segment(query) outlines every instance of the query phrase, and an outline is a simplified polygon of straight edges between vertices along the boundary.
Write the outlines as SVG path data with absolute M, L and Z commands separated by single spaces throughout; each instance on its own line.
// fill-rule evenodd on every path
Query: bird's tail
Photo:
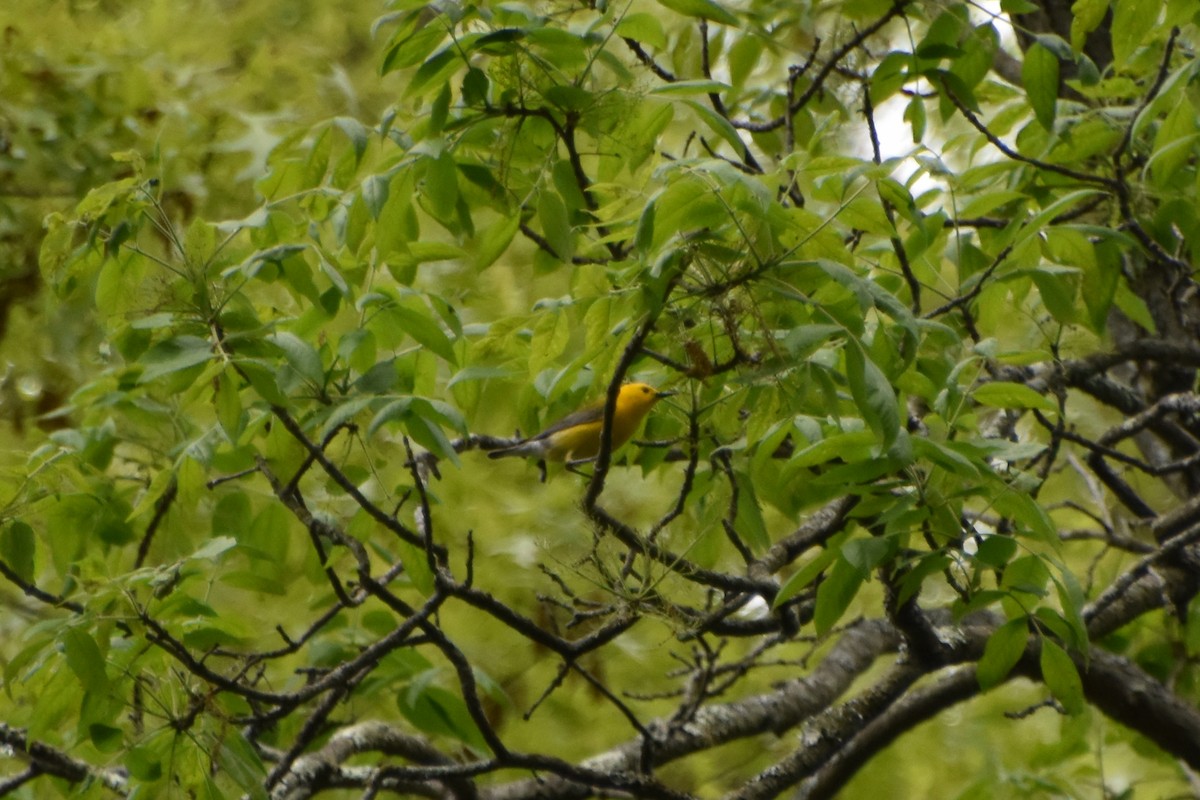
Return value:
M 541 455 L 542 449 L 537 443 L 528 441 L 505 447 L 489 451 L 487 456 L 491 459 L 497 459 L 507 457 Z

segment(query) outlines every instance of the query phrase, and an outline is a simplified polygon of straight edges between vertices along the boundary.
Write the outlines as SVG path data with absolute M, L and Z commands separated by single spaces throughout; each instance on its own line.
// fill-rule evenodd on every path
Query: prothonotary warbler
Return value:
M 599 451 L 603 424 L 604 400 L 577 410 L 537 434 L 511 446 L 489 452 L 489 457 L 494 459 L 510 456 L 528 456 L 574 464 L 594 459 Z M 613 414 L 611 434 L 611 447 L 614 451 L 630 439 L 640 424 L 658 400 L 672 395 L 676 392 L 661 392 L 644 383 L 630 383 L 621 386 L 617 396 Z

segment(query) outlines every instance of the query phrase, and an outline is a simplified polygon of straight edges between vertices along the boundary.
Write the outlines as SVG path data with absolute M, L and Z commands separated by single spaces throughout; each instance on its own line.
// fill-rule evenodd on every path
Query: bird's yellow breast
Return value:
M 490 459 L 508 456 L 536 456 L 545 459 L 572 462 L 584 461 L 595 458 L 599 451 L 603 425 L 604 403 L 600 402 L 582 408 L 558 421 L 538 434 L 512 446 L 489 452 Z M 674 393 L 659 392 L 647 384 L 633 383 L 624 385 L 619 389 L 612 416 L 611 450 L 616 450 L 629 440 L 658 399 Z
M 546 457 L 552 460 L 577 461 L 595 458 L 599 451 L 603 419 L 575 425 L 549 435 L 550 448 L 546 451 Z M 634 413 L 621 413 L 619 408 L 613 418 L 611 441 L 611 450 L 615 450 L 627 442 L 633 435 L 646 412 Z
M 551 431 L 547 437 L 549 445 L 544 456 L 553 460 L 577 461 L 595 458 L 599 452 L 603 423 L 603 402 L 577 412 L 573 421 L 570 417 L 562 422 L 573 423 Z M 659 394 L 653 387 L 639 383 L 625 384 L 619 390 L 613 412 L 611 447 L 614 451 L 628 441 L 659 398 Z

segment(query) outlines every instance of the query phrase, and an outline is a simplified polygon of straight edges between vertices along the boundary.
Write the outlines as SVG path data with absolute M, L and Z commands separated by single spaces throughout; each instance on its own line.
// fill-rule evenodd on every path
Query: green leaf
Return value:
M 973 390 L 972 395 L 977 402 L 983 405 L 1001 408 L 1037 409 L 1054 413 L 1059 410 L 1055 400 L 1036 391 L 1024 384 L 1004 381 L 987 382 Z
M 761 510 L 761 506 L 754 488 L 754 483 L 746 473 L 736 472 L 735 477 L 738 492 L 737 503 L 737 529 L 746 540 L 751 549 L 761 552 L 767 549 L 771 542 Z
M 1034 283 L 1038 288 L 1039 296 L 1046 308 L 1057 321 L 1064 324 L 1075 324 L 1079 319 L 1079 310 L 1076 301 L 1080 279 L 1077 271 L 1058 271 L 1049 269 L 1047 265 L 1041 265 L 1031 273 Z
M 942 552 L 934 552 L 924 556 L 901 578 L 900 589 L 897 598 L 897 605 L 902 606 L 915 596 L 920 589 L 925 579 L 932 575 L 941 573 L 952 563 L 950 556 Z
M 844 349 L 847 381 L 853 398 L 864 419 L 886 449 L 895 441 L 900 429 L 900 417 L 896 395 L 891 383 L 875 363 L 869 359 L 857 339 L 851 338 Z
M 254 746 L 238 730 L 230 730 L 225 732 L 218 755 L 222 773 L 229 776 L 254 800 L 265 800 L 266 794 L 261 787 L 267 771 Z
M 862 573 L 845 559 L 840 557 L 834 562 L 833 567 L 825 581 L 818 586 L 814 615 L 814 624 L 818 637 L 828 633 L 842 616 L 857 593 L 864 579 Z
M 763 37 L 744 30 L 729 50 L 728 63 L 731 83 L 737 87 L 743 87 L 756 67 L 761 63 L 765 47 Z
M 686 81 L 677 81 L 661 85 L 651 90 L 650 94 L 657 95 L 682 95 L 716 93 L 728 92 L 732 87 L 728 84 L 719 81 L 709 80 L 688 80 Z
M 276 379 L 276 365 L 262 360 L 254 359 L 239 359 L 237 363 L 240 370 L 258 395 L 269 403 L 276 405 L 287 405 L 288 401 L 287 397 L 281 390 Z
M 470 67 L 462 80 L 461 94 L 465 105 L 471 107 L 487 105 L 490 82 L 485 72 L 477 67 Z
M 924 142 L 927 120 L 924 98 L 918 95 L 914 95 L 906 107 L 903 117 L 910 125 L 912 133 L 912 140 L 915 145 Z
M 321 430 L 321 439 L 325 438 L 342 424 L 347 422 L 364 410 L 372 403 L 376 401 L 376 397 L 368 396 L 357 396 L 335 406 L 326 418 Z
M 740 22 L 736 16 L 717 3 L 712 0 L 657 0 L 661 5 L 684 15 L 708 20 L 731 26 L 738 26 Z
M 231 536 L 215 536 L 199 549 L 190 555 L 189 558 L 203 560 L 215 560 L 219 556 L 231 549 L 237 546 L 237 540 Z M 249 510 L 247 505 L 246 510 Z
M 963 53 L 950 67 L 951 72 L 959 77 L 965 85 L 974 90 L 993 68 L 996 52 L 999 48 L 999 36 L 994 25 L 989 22 L 973 27 L 960 43 Z
M 924 217 L 916 206 L 914 198 L 905 186 L 890 178 L 881 178 L 876 183 L 876 189 L 882 199 L 890 203 L 897 212 L 914 225 L 920 225 Z
M 985 646 L 983 655 L 976 666 L 976 676 L 980 686 L 985 691 L 1004 681 L 1023 655 L 1029 637 L 1028 620 L 1024 617 L 1011 620 L 998 628 L 989 638 Z
M 141 182 L 139 178 L 134 177 L 106 183 L 91 189 L 81 202 L 75 207 L 75 215 L 86 220 L 98 218 L 119 200 L 125 200 L 130 193 L 135 191 Z
M 214 394 L 214 404 L 216 408 L 218 421 L 230 441 L 236 442 L 241 432 L 243 416 L 237 376 L 232 370 L 227 369 L 217 376 L 216 381 L 217 385 Z
M 879 200 L 875 198 L 861 196 L 851 200 L 838 210 L 838 220 L 851 226 L 855 229 L 883 237 L 891 237 L 896 235 L 895 229 L 889 221 Z
M 1015 248 L 1033 238 L 1041 236 L 1045 228 L 1059 215 L 1065 213 L 1074 205 L 1097 194 L 1099 190 L 1087 188 L 1073 191 L 1059 197 L 1021 225 L 1015 228 L 1015 234 L 1011 239 L 1011 244 Z M 1009 239 L 1003 235 L 1000 240 L 1002 244 L 1009 244 Z
M 129 513 L 125 521 L 128 522 L 146 513 L 157 504 L 160 498 L 164 495 L 175 479 L 172 469 L 162 469 L 155 474 L 149 486 L 140 496 L 137 504 Z
M 1049 639 L 1043 637 L 1041 645 L 1040 665 L 1043 679 L 1053 695 L 1070 715 L 1083 712 L 1085 706 L 1082 682 L 1074 662 L 1062 647 Z
M 1142 0 L 1113 0 L 1113 14 L 1110 29 L 1114 60 L 1117 67 L 1124 67 L 1154 29 L 1158 19 L 1158 15 L 1161 5 L 1157 4 L 1148 5 Z
M 1164 187 L 1177 177 L 1179 169 L 1193 156 L 1198 137 L 1197 132 L 1196 110 L 1185 93 L 1170 111 L 1159 127 L 1154 139 L 1152 154 L 1147 165 L 1157 185 Z
M 184 240 L 184 252 L 187 263 L 196 270 L 197 274 L 202 274 L 204 266 L 208 264 L 214 253 L 216 246 L 216 227 L 196 217 L 188 227 Z
M 711 108 L 692 100 L 681 101 L 689 106 L 712 131 L 725 140 L 739 157 L 745 152 L 746 148 L 737 131 L 729 121 Z
M 103 753 L 112 754 L 121 750 L 123 746 L 123 729 L 102 723 L 93 723 L 88 726 L 88 734 L 89 738 L 98 751 Z
M 428 733 L 451 736 L 481 752 L 487 752 L 487 745 L 470 715 L 463 700 L 457 695 L 431 683 L 433 670 L 413 682 L 407 689 L 399 694 L 397 699 L 400 711 L 416 727 Z
M 860 460 L 870 457 L 872 448 L 876 445 L 877 437 L 871 430 L 856 430 L 850 432 L 834 434 L 812 444 L 796 453 L 788 462 L 790 467 L 801 468 L 825 463 L 833 459 Z
M 33 529 L 22 520 L 15 520 L 0 532 L 0 557 L 9 568 L 25 581 L 32 581 L 34 577 L 34 560 L 36 545 L 36 540 Z
M 664 49 L 667 45 L 667 40 L 661 20 L 658 15 L 642 12 L 624 15 L 616 27 L 616 35 L 632 39 L 646 46 L 656 49 Z
M 907 465 L 908 460 L 886 457 L 869 459 L 833 466 L 822 471 L 820 475 L 812 479 L 812 484 L 817 486 L 824 485 L 846 488 L 871 483 L 887 475 L 894 475 Z
M 222 573 L 219 578 L 220 582 L 225 585 L 253 592 L 281 597 L 287 594 L 287 587 L 285 582 L 277 578 L 267 575 L 259 569 L 253 570 L 236 570 Z M 211 641 L 214 643 L 233 644 L 237 642 L 237 637 L 222 631 Z M 216 633 L 216 629 L 211 629 L 209 633 Z M 192 646 L 200 646 L 194 641 Z M 261 565 L 261 561 L 254 562 Z
M 930 461 L 939 466 L 948 473 L 964 476 L 977 477 L 982 473 L 983 469 L 981 464 L 964 454 L 947 443 L 923 437 L 914 437 L 912 441 L 913 450 L 916 457 Z
M 367 129 L 362 122 L 353 117 L 339 116 L 334 119 L 333 123 L 346 137 L 352 145 L 356 163 L 361 161 L 369 142 L 369 135 Z
M 1001 583 L 1003 588 L 1012 592 L 1018 592 L 1040 598 L 1046 595 L 1045 588 L 1050 579 L 1049 572 L 1042 558 L 1035 555 L 1024 555 L 1010 562 L 1005 568 Z
M 877 537 L 873 536 L 868 538 L 857 538 L 846 542 L 842 549 L 842 557 L 850 564 L 858 570 L 860 575 L 864 580 L 869 578 L 871 572 L 895 553 L 896 549 L 895 539 L 887 537 Z
M 544 187 L 538 197 L 538 217 L 545 237 L 555 256 L 562 261 L 570 261 L 574 252 L 574 237 L 566 206 L 559 194 L 549 187 Z
M 361 193 L 364 202 L 373 219 L 378 220 L 388 198 L 391 177 L 386 175 L 370 175 L 362 182 Z
M 1111 253 L 1106 249 L 1101 249 L 1094 265 L 1084 273 L 1081 288 L 1081 292 L 1087 312 L 1087 321 L 1094 332 L 1102 334 L 1106 327 L 1109 313 L 1114 303 L 1121 276 L 1121 264 L 1119 258 L 1110 257 Z
M 998 512 L 1013 519 L 1021 529 L 1027 531 L 1040 541 L 1058 548 L 1060 544 L 1057 530 L 1044 508 L 1035 500 L 1023 492 L 1012 490 L 1006 490 L 997 495 L 993 500 L 993 505 Z
M 150 348 L 141 360 L 144 368 L 139 380 L 143 383 L 205 363 L 212 357 L 212 347 L 206 339 L 185 335 L 166 340 Z
M 543 95 L 548 101 L 563 111 L 572 112 L 580 112 L 586 110 L 594 104 L 595 100 L 594 94 L 573 84 L 555 84 L 544 90 Z
M 809 585 L 837 559 L 839 555 L 838 539 L 830 542 L 816 557 L 803 566 L 783 583 L 773 602 L 772 607 L 776 609 L 798 594 Z
M 1005 205 L 1027 202 L 1029 196 L 1019 191 L 1003 190 L 986 192 L 973 199 L 961 208 L 960 213 L 963 217 L 970 218 L 984 216 Z
M 1114 296 L 1114 302 L 1124 315 L 1153 335 L 1157 330 L 1157 326 L 1151 313 L 1145 301 L 1132 291 L 1125 280 L 1119 280 Z
M 288 365 L 307 381 L 318 387 L 323 386 L 325 382 L 324 369 L 320 355 L 310 344 L 294 334 L 287 332 L 278 332 L 266 338 L 282 350 Z
M 79 627 L 70 627 L 63 634 L 61 639 L 67 664 L 79 679 L 86 691 L 97 694 L 107 693 L 109 683 L 105 668 L 105 660 L 101 651 L 93 637 Z
M 512 48 L 503 46 L 524 40 L 530 32 L 520 28 L 503 28 L 485 33 L 475 43 L 475 47 L 486 52 L 491 52 L 497 54 L 508 54 L 514 52 Z
M 495 378 L 511 378 L 517 374 L 511 368 L 479 365 L 465 367 L 453 375 L 447 382 L 447 388 L 451 388 L 460 383 Z
M 159 780 L 163 773 L 161 758 L 154 748 L 147 746 L 135 746 L 128 751 L 122 760 L 122 764 L 129 770 L 130 775 L 140 781 L 149 783 Z
M 1018 543 L 1016 539 L 1010 536 L 999 534 L 986 535 L 980 542 L 974 556 L 975 560 L 994 569 L 1004 569 L 1016 553 L 1018 548 Z
M 1200 654 L 1200 595 L 1191 597 L 1187 612 L 1184 635 L 1184 642 L 1188 655 L 1193 658 Z M 6 683 L 10 681 L 6 673 Z
M 307 249 L 307 245 L 295 244 L 283 244 L 254 252 L 240 263 L 223 271 L 222 276 L 227 278 L 239 274 L 249 278 L 257 277 L 264 267 L 271 265 L 278 267 L 291 256 Z M 275 272 L 267 271 L 273 281 Z
M 236 536 L 243 531 L 251 516 L 252 509 L 250 499 L 246 493 L 241 491 L 224 493 L 217 502 L 212 511 L 210 523 L 212 535 L 218 537 L 225 535 L 232 535 Z
M 1060 566 L 1053 578 L 1063 617 L 1069 627 L 1067 633 L 1061 635 L 1063 641 L 1083 654 L 1086 660 L 1089 640 L 1088 631 L 1083 615 L 1086 598 L 1083 589 L 1074 573 Z
M 655 229 L 655 220 L 657 212 L 657 193 L 644 207 L 639 217 L 634 239 L 634 245 L 638 253 L 644 256 L 648 255 L 653 245 Z
M 520 226 L 520 218 L 518 214 L 512 214 L 500 218 L 479 233 L 476 238 L 473 250 L 475 255 L 473 265 L 477 271 L 482 271 L 496 262 L 504 253 L 511 243 Z
M 454 46 L 448 46 L 428 58 L 418 69 L 406 86 L 404 94 L 404 98 L 414 98 L 422 95 L 429 86 L 440 86 L 462 63 L 460 57 L 461 43 L 466 37 Z M 441 27 L 435 25 L 429 27 Z
M 402 420 L 408 415 L 414 398 L 406 396 L 391 401 L 381 408 L 372 419 L 368 426 L 367 433 L 368 437 L 373 435 L 381 427 L 388 422 Z
M 818 267 L 838 283 L 854 292 L 864 311 L 870 305 L 886 314 L 902 327 L 906 336 L 914 345 L 918 338 L 918 329 L 917 322 L 910 308 L 895 295 L 873 280 L 859 275 L 844 265 L 829 259 L 818 259 L 810 263 Z M 798 266 L 808 262 L 792 262 Z M 891 233 L 890 224 L 886 231 Z
M 404 426 L 407 433 L 417 444 L 441 458 L 448 459 L 457 466 L 460 462 L 457 454 L 452 444 L 437 422 L 417 413 L 409 413 L 404 418 Z M 418 407 L 414 403 L 414 410 Z
M 440 135 L 445 125 L 451 100 L 451 89 L 448 81 L 443 87 L 432 103 L 427 118 L 429 135 L 434 136 Z
M 1110 6 L 1110 0 L 1074 0 L 1071 6 L 1072 16 L 1070 30 L 1071 47 L 1077 52 L 1082 52 L 1087 36 L 1100 25 Z
M 546 25 L 527 29 L 527 33 L 530 49 L 546 62 L 564 72 L 584 71 L 589 63 L 589 57 L 595 44 L 600 43 L 600 37 L 595 33 L 576 32 L 574 27 Z
M 437 24 L 429 24 L 391 45 L 385 53 L 380 69 L 381 76 L 395 70 L 416 65 L 426 59 L 447 35 L 446 28 Z
M 1037 36 L 1037 42 L 1047 49 L 1058 58 L 1060 63 L 1069 63 L 1073 61 L 1075 57 L 1075 53 L 1069 43 L 1061 37 L 1053 33 L 1042 33 Z
M 457 365 L 457 359 L 455 355 L 452 341 L 438 322 L 428 315 L 404 305 L 397 305 L 389 309 L 389 317 L 406 333 L 423 346 L 445 361 L 453 365 Z
M 416 241 L 408 243 L 407 248 L 408 252 L 405 259 L 416 264 L 463 259 L 467 256 L 467 252 L 458 246 L 444 242 L 428 241 Z
M 454 157 L 449 151 L 444 151 L 435 158 L 426 160 L 426 168 L 422 185 L 422 193 L 429 204 L 429 211 L 440 221 L 445 223 L 453 217 L 459 196 L 457 178 L 458 171 Z
M 1031 105 L 1038 121 L 1045 129 L 1052 131 L 1055 119 L 1060 69 L 1058 58 L 1041 43 L 1037 42 L 1026 51 L 1022 72 L 1022 78 Z

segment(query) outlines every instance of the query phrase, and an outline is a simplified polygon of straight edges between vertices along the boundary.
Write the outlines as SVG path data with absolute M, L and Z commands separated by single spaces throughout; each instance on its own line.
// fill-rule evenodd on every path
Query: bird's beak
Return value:
M 659 391 L 655 394 L 657 399 L 661 399 L 677 395 L 680 392 L 676 391 Z

